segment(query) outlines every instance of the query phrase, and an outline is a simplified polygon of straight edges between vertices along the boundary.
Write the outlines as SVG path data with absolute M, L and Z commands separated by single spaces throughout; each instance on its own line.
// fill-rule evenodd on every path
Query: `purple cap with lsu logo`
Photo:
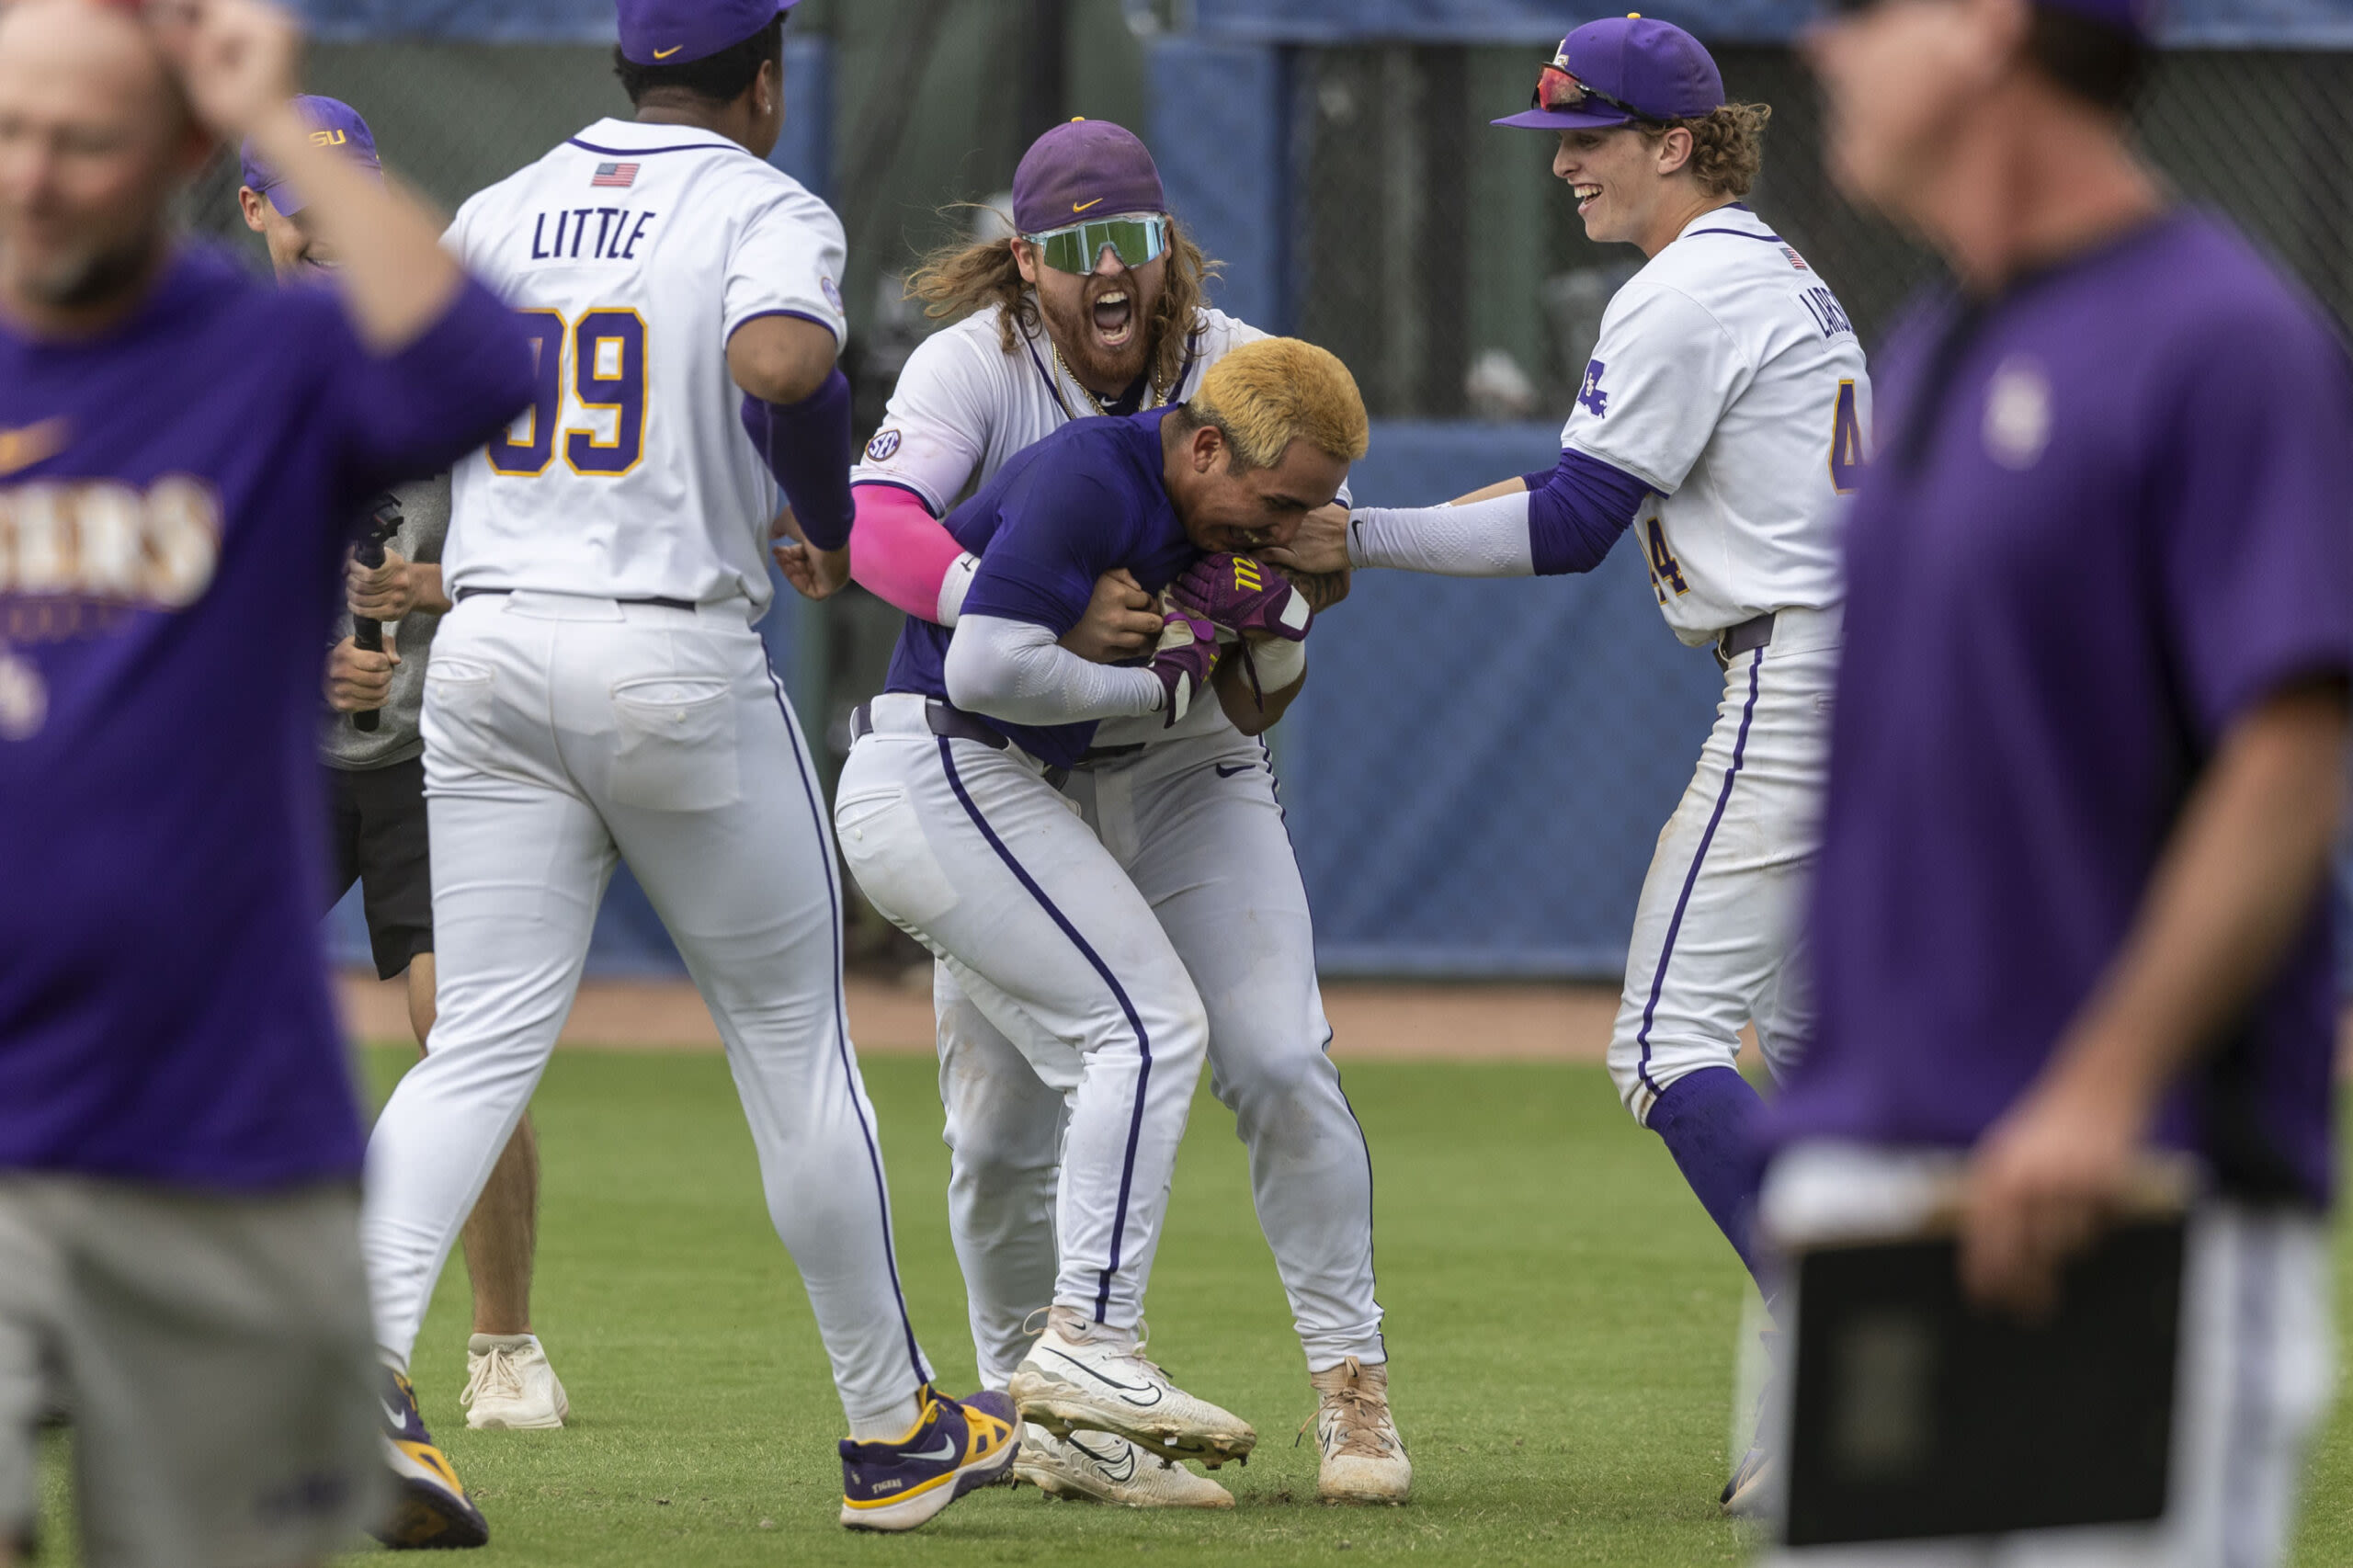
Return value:
M 624 58 L 637 65 L 678 65 L 710 57 L 750 38 L 792 6 L 798 0 L 617 0 L 618 41 Z
M 1138 212 L 1165 213 L 1169 210 L 1155 163 L 1142 142 L 1128 130 L 1109 121 L 1077 119 L 1046 131 L 1027 150 L 1012 182 L 1015 226 L 1025 235 L 1040 233 L 1095 218 Z
M 1491 121 L 1495 125 L 1554 130 L 1612 128 L 1638 121 L 1704 118 L 1726 102 L 1719 67 L 1697 39 L 1677 26 L 1633 15 L 1586 23 L 1565 37 L 1552 62 L 1543 68 L 1533 106 L 1524 112 Z
M 372 132 L 358 111 L 337 99 L 305 94 L 291 100 L 313 129 L 310 139 L 315 143 L 334 147 L 368 169 L 381 173 L 381 166 Z M 241 148 L 243 185 L 266 197 L 280 215 L 292 216 L 306 205 L 298 193 L 284 183 L 283 177 L 258 156 L 248 140 Z

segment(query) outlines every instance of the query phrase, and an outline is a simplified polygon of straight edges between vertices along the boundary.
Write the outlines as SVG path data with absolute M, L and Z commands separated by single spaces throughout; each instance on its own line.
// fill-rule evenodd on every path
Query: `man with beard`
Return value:
M 1104 722 L 1075 765 L 1110 813 L 1129 870 L 1191 977 L 1208 1014 L 1212 1086 L 1248 1144 L 1257 1212 L 1287 1290 L 1318 1401 L 1319 1494 L 1329 1501 L 1402 1502 L 1412 1472 L 1387 1403 L 1385 1348 L 1373 1277 L 1370 1153 L 1325 1051 L 1331 1037 L 1315 979 L 1312 922 L 1265 745 L 1255 739 L 1295 698 L 1306 673 L 1303 642 L 1253 642 L 1218 675 L 1224 701 L 1199 703 L 1171 727 L 1160 713 Z M 990 482 L 1012 456 L 1074 421 L 1181 403 L 1231 350 L 1266 335 L 1203 303 L 1203 258 L 1169 214 L 1155 164 L 1138 138 L 1110 122 L 1077 120 L 1046 132 L 1021 160 L 1013 187 L 1016 235 L 935 255 L 913 282 L 935 316 L 972 312 L 917 348 L 854 476 L 853 574 L 860 583 L 920 620 L 952 628 L 980 563 L 938 520 L 970 488 Z M 951 1159 L 950 1212 L 983 1384 L 1001 1389 L 1029 1351 L 1058 1274 L 1053 1210 L 1064 1103 L 942 965 L 934 969 L 940 1077 Z M 1226 1490 L 1097 1431 L 1059 1438 L 1033 1426 L 1026 1433 L 1016 1472 L 1049 1492 L 1145 1506 L 1231 1507 Z M 1063 646 L 1103 663 L 1147 654 L 1164 626 L 1154 597 L 1120 571 L 1107 574 Z M 801 570 L 799 545 L 779 552 L 788 574 Z
M 374 960 L 382 980 L 405 972 L 408 1011 L 419 1050 L 425 1050 L 435 1016 L 435 968 L 421 718 L 427 653 L 441 615 L 449 608 L 438 564 L 449 521 L 450 485 L 446 474 L 393 487 L 398 526 L 376 568 L 353 562 L 347 572 L 347 608 L 329 653 L 325 688 L 331 717 L 320 744 L 330 796 L 331 899 L 360 884 Z M 529 1323 L 538 1181 L 535 1137 L 528 1117 L 517 1126 L 463 1233 L 474 1310 L 464 1403 L 475 1429 L 562 1426 L 569 1403 Z M 244 149 L 239 206 L 248 227 L 262 236 L 281 283 L 331 279 L 341 264 L 297 191 L 248 142 Z M 334 98 L 306 95 L 295 100 L 317 139 L 373 173 L 381 169 L 372 132 L 355 108 Z M 361 649 L 354 636 L 354 618 L 387 623 L 381 649 Z
M 375 1398 L 404 1398 L 374 1367 L 357 1227 L 362 1131 L 318 940 L 322 799 L 315 775 L 318 662 L 353 517 L 384 485 L 448 466 L 529 399 L 530 360 L 513 316 L 440 249 L 432 214 L 320 145 L 291 104 L 300 38 L 287 18 L 249 0 L 128 7 L 27 0 L 0 11 L 0 857 L 9 893 L 0 900 L 0 1563 L 29 1543 L 39 1496 L 33 1418 L 50 1360 L 74 1415 L 83 1558 L 93 1565 L 321 1562 L 383 1502 Z M 219 139 L 244 138 L 306 191 L 321 237 L 348 259 L 334 291 L 264 287 L 226 255 L 175 236 L 168 214 Z M 447 1468 L 419 1432 L 416 1462 Z

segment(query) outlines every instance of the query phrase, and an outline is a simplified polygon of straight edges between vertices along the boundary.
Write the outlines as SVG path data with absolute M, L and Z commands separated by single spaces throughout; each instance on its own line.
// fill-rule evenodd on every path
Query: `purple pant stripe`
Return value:
M 1100 1272 L 1095 1316 L 1097 1322 L 1105 1321 L 1112 1280 L 1119 1268 L 1152 1062 L 1148 1036 L 1130 998 L 1110 969 L 998 837 L 968 792 L 953 763 L 950 739 L 938 737 L 940 756 L 950 787 L 986 842 L 1091 965 L 1111 991 L 1137 1040 L 1141 1059 L 1107 1265 Z
M 1655 1096 L 1663 1092 L 1650 1076 L 1651 1031 L 1677 937 L 1689 899 L 1745 759 L 1745 747 L 1758 695 L 1763 648 L 1753 653 L 1749 690 L 1736 738 L 1734 751 L 1709 824 L 1692 859 L 1659 955 L 1638 1039 L 1641 1052 L 1637 1077 Z

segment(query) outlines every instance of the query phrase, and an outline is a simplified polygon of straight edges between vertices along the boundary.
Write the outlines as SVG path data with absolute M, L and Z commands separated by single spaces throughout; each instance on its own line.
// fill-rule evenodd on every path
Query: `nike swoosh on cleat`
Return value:
M 1073 203 L 1074 213 L 1082 212 L 1101 202 L 1104 199 L 1098 198 L 1085 203 Z
M 1123 1483 L 1132 1480 L 1136 1471 L 1136 1450 L 1132 1445 L 1124 1446 L 1116 1467 L 1110 1460 L 1077 1440 L 1074 1433 L 1067 1441 L 1069 1446 L 1090 1460 L 1098 1470 L 1113 1482 Z
M 664 61 L 680 51 L 684 46 L 674 46 L 666 51 L 653 51 L 654 58 L 657 61 Z
M 957 1447 L 952 1438 L 942 1434 L 939 1447 L 935 1450 L 908 1451 L 904 1457 L 911 1460 L 928 1462 L 939 1462 L 953 1460 L 957 1453 Z
M 1055 1350 L 1051 1352 L 1075 1369 L 1121 1394 L 1123 1402 L 1139 1408 L 1149 1408 L 1162 1403 L 1162 1391 L 1149 1383 L 1136 1384 L 1124 1384 L 1110 1379 L 1062 1352 Z M 1138 1400 L 1128 1396 L 1136 1392 L 1147 1392 L 1152 1396 L 1147 1400 Z
M 1248 763 L 1235 766 L 1215 765 L 1215 771 L 1219 777 L 1228 778 L 1254 769 L 1257 764 Z
M 407 1415 L 390 1404 L 380 1400 L 380 1407 L 384 1412 L 391 1426 L 397 1431 L 404 1433 L 407 1426 Z

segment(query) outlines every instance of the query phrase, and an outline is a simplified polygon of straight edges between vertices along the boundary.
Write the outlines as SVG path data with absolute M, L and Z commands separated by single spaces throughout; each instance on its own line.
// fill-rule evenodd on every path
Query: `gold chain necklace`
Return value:
M 1098 415 L 1109 415 L 1108 403 L 1077 378 L 1065 360 L 1051 334 L 1047 331 L 1050 351 L 1058 372 L 1091 403 Z M 1146 392 L 1137 412 L 1143 412 L 1157 406 L 1160 400 L 1160 388 L 1148 383 Z

